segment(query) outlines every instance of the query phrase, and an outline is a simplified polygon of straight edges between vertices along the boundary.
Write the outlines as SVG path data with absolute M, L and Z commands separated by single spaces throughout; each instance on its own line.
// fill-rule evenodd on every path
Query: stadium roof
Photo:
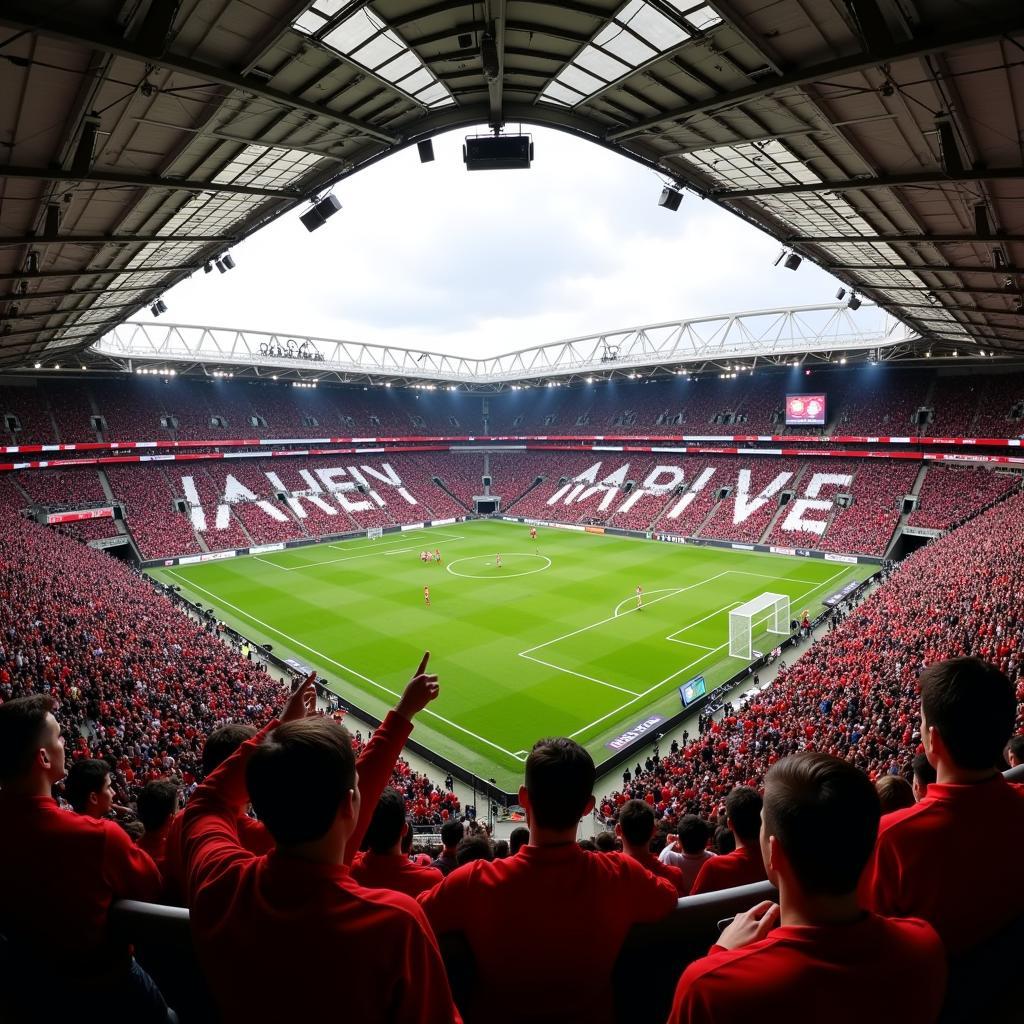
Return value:
M 620 152 L 765 230 L 902 319 L 928 347 L 970 347 L 1024 354 L 1022 303 L 1024 248 L 1024 7 L 1019 0 L 748 0 L 632 0 L 628 2 L 309 0 L 4 0 L 0 22 L 0 366 L 23 366 L 86 347 L 270 219 L 320 196 L 334 183 L 396 150 L 453 128 L 518 123 L 553 126 Z
M 915 338 L 902 323 L 878 307 L 867 305 L 855 314 L 845 303 L 732 313 L 609 331 L 479 358 L 349 341 L 177 324 L 129 322 L 110 331 L 89 353 L 90 368 L 139 373 L 245 377 L 287 381 L 360 383 L 498 392 L 519 385 L 566 384 L 675 375 L 748 372 L 755 368 L 913 359 Z

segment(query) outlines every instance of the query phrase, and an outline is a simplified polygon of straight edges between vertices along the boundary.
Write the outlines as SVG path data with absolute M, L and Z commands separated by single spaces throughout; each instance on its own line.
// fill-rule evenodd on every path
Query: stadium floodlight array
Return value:
M 755 651 L 753 647 L 753 637 L 756 630 L 783 637 L 789 636 L 790 608 L 789 596 L 766 592 L 731 611 L 729 615 L 729 655 L 750 661 L 764 652 Z

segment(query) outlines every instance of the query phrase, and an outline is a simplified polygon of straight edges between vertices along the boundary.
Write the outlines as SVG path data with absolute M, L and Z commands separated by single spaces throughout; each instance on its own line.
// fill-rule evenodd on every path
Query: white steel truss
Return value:
M 859 352 L 881 360 L 906 353 L 918 336 L 885 311 L 866 302 L 856 314 L 845 304 L 793 307 L 709 316 L 600 333 L 482 358 L 471 358 L 430 351 L 349 341 L 200 326 L 128 322 L 107 333 L 89 352 L 127 370 L 158 362 L 168 367 L 214 367 L 304 379 L 417 381 L 442 385 L 483 388 L 541 380 L 574 379 L 584 374 L 629 377 L 654 368 L 738 369 L 735 362 L 781 364 L 806 358 L 828 361 Z

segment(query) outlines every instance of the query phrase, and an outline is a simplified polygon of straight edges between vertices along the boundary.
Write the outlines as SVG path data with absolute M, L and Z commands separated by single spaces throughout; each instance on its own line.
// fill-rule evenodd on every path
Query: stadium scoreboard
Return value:
M 827 399 L 824 393 L 812 394 L 786 394 L 785 423 L 788 426 L 824 426 L 827 418 Z
M 688 707 L 698 700 L 706 694 L 706 683 L 704 675 L 699 675 L 679 687 L 679 692 L 680 698 L 684 707 Z

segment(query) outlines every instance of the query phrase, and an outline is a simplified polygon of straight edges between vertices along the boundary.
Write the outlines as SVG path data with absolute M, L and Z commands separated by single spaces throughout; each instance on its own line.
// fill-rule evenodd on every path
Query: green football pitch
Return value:
M 473 521 L 446 526 L 152 571 L 154 578 L 173 584 L 257 643 L 271 643 L 275 654 L 315 668 L 330 687 L 379 717 L 393 704 L 425 649 L 431 652 L 430 668 L 440 676 L 441 695 L 417 721 L 415 736 L 419 742 L 510 791 L 519 784 L 526 752 L 541 735 L 570 735 L 586 746 L 599 764 L 612 753 L 604 744 L 652 714 L 671 715 L 681 709 L 678 686 L 703 674 L 709 691 L 743 668 L 743 660 L 728 656 L 728 612 L 765 591 L 789 596 L 793 618 L 806 608 L 816 614 L 825 598 L 849 580 L 869 576 L 871 566 L 689 546 L 541 528 L 534 543 L 526 525 L 499 521 Z M 420 551 L 440 548 L 443 564 L 422 564 Z M 755 631 L 755 647 L 765 651 L 777 641 Z M 644 587 L 644 609 L 636 610 L 636 586 Z M 430 607 L 424 601 L 423 587 L 430 586 Z

